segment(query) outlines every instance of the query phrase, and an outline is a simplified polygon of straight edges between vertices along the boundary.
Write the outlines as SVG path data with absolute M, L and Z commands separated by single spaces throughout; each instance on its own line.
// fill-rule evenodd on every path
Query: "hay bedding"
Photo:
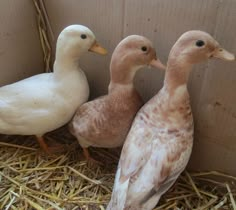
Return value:
M 45 155 L 39 150 L 38 145 L 34 137 L 12 136 L 1 136 L 0 149 L 0 209 L 8 210 L 24 210 L 29 209 L 46 210 L 59 210 L 63 209 L 68 210 L 87 210 L 105 209 L 106 205 L 110 198 L 120 149 L 111 150 L 92 148 L 91 151 L 92 156 L 104 164 L 103 166 L 87 164 L 84 160 L 81 149 L 73 137 L 63 128 L 51 133 L 46 136 L 47 141 L 52 144 L 56 141 L 61 143 L 65 143 L 66 153 L 53 157 L 49 157 Z M 236 177 L 225 175 L 217 172 L 199 173 L 192 173 L 184 172 L 172 188 L 161 200 L 158 206 L 155 210 L 168 209 L 236 209 L 235 201 L 236 193 Z
M 109 153 L 106 150 L 92 151 L 93 156 L 104 163 L 103 167 L 92 165 L 88 165 L 83 159 L 82 151 L 78 146 L 77 142 L 67 133 L 74 141 L 70 142 L 73 146 L 67 146 L 67 152 L 54 157 L 48 157 L 40 151 L 34 137 L 26 137 L 12 136 L 6 137 L 5 142 L 0 142 L 0 209 L 49 209 L 103 209 L 103 207 L 109 200 L 112 187 L 114 174 L 118 155 L 118 151 L 113 151 Z M 57 135 L 61 136 L 58 141 L 62 143 L 67 137 L 60 132 Z M 54 133 L 47 136 L 49 143 L 53 144 Z

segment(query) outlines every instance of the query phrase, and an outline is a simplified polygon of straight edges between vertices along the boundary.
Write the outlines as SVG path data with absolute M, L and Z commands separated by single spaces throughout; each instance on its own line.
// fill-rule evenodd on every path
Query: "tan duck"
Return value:
M 187 88 L 187 83 L 189 74 L 193 65 L 213 57 L 230 61 L 234 59 L 234 55 L 221 48 L 217 42 L 207 33 L 200 31 L 190 31 L 185 33 L 180 37 L 171 50 L 168 60 L 163 89 L 149 101 L 140 109 L 135 118 L 124 144 L 121 155 L 117 171 L 111 200 L 106 210 L 151 210 L 156 206 L 160 198 L 174 183 L 187 164 L 192 150 L 193 140 L 193 119 L 190 104 L 189 94 Z
M 89 86 L 84 72 L 80 69 L 78 61 L 81 55 L 89 51 L 93 51 L 102 54 L 106 53 L 105 49 L 99 46 L 92 31 L 86 27 L 81 25 L 72 25 L 65 28 L 60 34 L 57 41 L 56 52 L 56 58 L 54 64 L 54 73 L 43 73 L 0 88 L 0 133 L 4 134 L 35 135 L 42 148 L 48 153 L 52 152 L 53 148 L 48 148 L 42 136 L 46 133 L 62 126 L 70 120 L 79 106 L 88 100 L 89 92 Z
M 139 110 L 143 103 L 142 99 L 134 87 L 133 81 L 136 71 L 147 65 L 161 68 L 165 68 L 156 57 L 156 54 L 152 44 L 148 39 L 142 36 L 135 35 L 131 35 L 122 40 L 115 49 L 111 58 L 110 69 L 111 80 L 109 86 L 108 95 L 103 96 L 82 105 L 77 111 L 70 125 L 70 130 L 77 138 L 84 151 L 84 154 L 87 159 L 90 159 L 89 154 L 87 149 L 89 146 L 109 148 L 121 146 L 123 143 L 136 113 Z

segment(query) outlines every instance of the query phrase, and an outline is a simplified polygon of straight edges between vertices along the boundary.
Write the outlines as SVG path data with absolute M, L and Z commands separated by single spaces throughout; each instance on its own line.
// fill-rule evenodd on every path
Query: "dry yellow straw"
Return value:
M 190 183 L 198 196 L 198 197 L 202 199 L 202 197 L 196 186 L 193 181 L 191 177 L 187 171 L 185 171 L 185 173 L 188 178 L 190 182 Z
M 49 21 L 48 20 L 45 16 L 44 6 L 43 3 L 38 0 L 33 0 L 36 9 L 37 15 L 37 19 L 39 35 L 44 57 L 45 68 L 45 72 L 50 72 L 51 51 L 51 47 L 49 43 L 49 40 L 47 31 L 47 27 L 51 25 L 45 23 Z M 52 30 L 48 30 L 51 32 L 52 34 Z
M 228 191 L 230 198 L 230 200 L 232 204 L 234 210 L 236 210 L 236 206 L 235 201 L 232 194 L 230 187 L 227 183 L 226 186 L 226 187 Z
M 25 141 L 16 137 L 6 143 L 0 142 L 0 182 L 0 209 L 16 210 L 33 209 L 57 210 L 70 209 L 91 209 L 100 210 L 105 209 L 111 195 L 119 154 L 119 150 L 109 150 L 94 148 L 90 151 L 93 158 L 104 163 L 104 166 L 87 164 L 83 158 L 82 151 L 79 147 L 72 151 L 53 157 L 45 157 L 39 153 L 37 142 L 32 137 L 32 141 Z M 162 196 L 158 205 L 154 210 L 177 209 L 223 209 L 235 209 L 236 183 L 236 178 L 226 174 L 215 172 L 206 172 L 194 173 L 184 172 L 179 178 L 173 187 L 167 193 Z M 74 143 L 75 139 L 69 135 L 67 129 L 57 133 L 49 134 L 45 137 L 47 141 L 62 141 L 66 138 L 70 141 Z M 222 180 L 226 180 L 225 184 Z
M 8 143 L 4 142 L 0 142 L 0 145 L 5 146 L 18 148 L 27 150 L 36 151 L 37 149 L 29 147 L 19 145 L 15 144 Z

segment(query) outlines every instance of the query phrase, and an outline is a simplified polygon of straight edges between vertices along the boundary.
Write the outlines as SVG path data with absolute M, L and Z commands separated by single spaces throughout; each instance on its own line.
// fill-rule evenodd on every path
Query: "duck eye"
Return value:
M 145 52 L 147 51 L 147 47 L 145 46 L 144 46 L 140 49 Z
M 196 42 L 196 46 L 201 47 L 205 45 L 205 42 L 201 40 L 197 40 Z
M 83 39 L 86 39 L 88 37 L 84 34 L 83 33 L 80 37 Z

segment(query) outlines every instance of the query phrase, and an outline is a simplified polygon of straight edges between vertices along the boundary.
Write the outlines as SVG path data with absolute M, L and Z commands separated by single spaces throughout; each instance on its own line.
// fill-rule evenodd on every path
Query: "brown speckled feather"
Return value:
M 122 145 L 129 130 L 134 117 L 136 113 L 143 104 L 142 99 L 134 88 L 126 90 L 123 87 L 121 90 L 117 90 L 108 96 L 104 96 L 83 105 L 81 107 L 74 117 L 74 122 L 77 123 L 72 123 L 72 127 L 71 131 L 73 132 L 75 136 L 79 136 L 84 138 L 88 141 L 90 146 L 103 147 L 117 147 Z M 80 142 L 82 146 L 86 147 L 88 145 L 83 145 L 83 142 Z
M 113 199 L 118 199 L 116 202 L 111 201 L 110 206 L 113 205 L 110 209 L 142 209 L 143 207 L 152 206 L 152 207 L 146 209 L 152 209 L 161 195 L 168 190 L 185 167 L 191 153 L 193 136 L 193 121 L 188 96 L 186 98 L 183 96 L 188 95 L 186 86 L 182 87 L 185 91 L 178 91 L 171 95 L 163 89 L 147 103 L 143 106 L 136 116 L 123 148 L 118 168 L 119 174 L 119 178 L 116 179 L 116 185 L 121 185 L 128 181 L 129 184 L 126 196 L 126 201 L 123 207 L 114 205 L 114 203 L 122 203 L 120 200 L 114 196 Z M 113 194 L 116 193 L 120 195 L 121 192 L 115 191 L 117 186 L 114 186 Z M 173 109 L 176 105 L 177 109 Z
M 121 146 L 122 145 L 129 130 L 132 122 L 137 112 L 143 104 L 142 100 L 138 93 L 133 86 L 133 79 L 137 70 L 146 65 L 153 65 L 156 67 L 162 67 L 160 61 L 157 60 L 155 51 L 150 41 L 144 37 L 136 35 L 131 35 L 122 40 L 115 49 L 112 56 L 110 67 L 111 78 L 108 95 L 99 98 L 83 105 L 78 109 L 70 125 L 70 130 L 77 138 L 81 146 L 84 148 L 91 146 L 108 148 Z
M 218 43 L 207 33 L 199 31 L 191 31 L 182 35 L 173 47 L 169 56 L 165 78 L 164 85 L 160 92 L 144 105 L 137 114 L 126 139 L 123 147 L 117 171 L 111 200 L 106 210 L 150 210 L 154 208 L 163 194 L 170 188 L 186 166 L 191 154 L 193 142 L 193 119 L 191 111 L 189 96 L 187 89 L 187 81 L 192 65 L 213 56 L 231 60 L 235 57 L 219 47 Z

